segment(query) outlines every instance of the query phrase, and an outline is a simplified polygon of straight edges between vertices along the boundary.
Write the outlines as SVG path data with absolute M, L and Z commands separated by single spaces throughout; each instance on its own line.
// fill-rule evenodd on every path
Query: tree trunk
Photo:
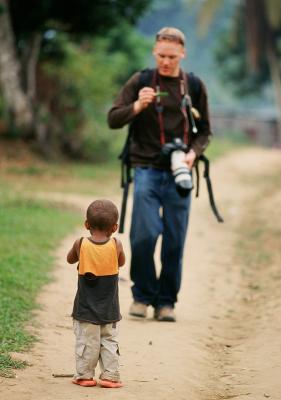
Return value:
M 0 0 L 1 11 L 0 16 L 0 81 L 5 103 L 6 103 L 8 109 L 12 114 L 15 127 L 25 134 L 32 132 L 34 116 L 31 105 L 27 95 L 24 92 L 21 86 L 20 72 L 20 64 L 16 54 L 14 35 L 12 30 L 7 0 Z
M 271 45 L 269 45 L 267 51 L 268 64 L 269 64 L 273 88 L 275 95 L 277 110 L 278 111 L 277 120 L 278 133 L 277 144 L 278 147 L 281 147 L 281 76 L 278 57 L 277 57 L 275 52 Z
M 278 112 L 277 117 L 277 133 L 276 144 L 279 148 L 281 145 L 281 79 L 279 63 L 277 55 L 277 44 L 273 28 L 268 18 L 268 12 L 266 12 L 268 4 L 265 0 L 245 0 L 246 7 L 247 21 L 246 25 L 247 39 L 247 51 L 250 67 L 254 73 L 256 72 L 260 66 L 262 57 L 266 56 L 270 72 L 272 84 L 275 96 L 276 106 Z
M 32 103 L 35 101 L 36 95 L 36 72 L 41 45 L 42 35 L 38 32 L 34 32 L 31 37 L 29 41 L 27 42 L 24 50 L 24 54 L 22 58 L 22 71 L 23 77 L 24 89 L 29 99 Z

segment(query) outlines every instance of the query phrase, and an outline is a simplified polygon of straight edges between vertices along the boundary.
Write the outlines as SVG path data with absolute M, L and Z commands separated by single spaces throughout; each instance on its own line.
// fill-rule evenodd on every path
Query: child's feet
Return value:
M 123 386 L 123 384 L 119 381 L 112 381 L 104 379 L 105 380 L 99 380 L 99 383 L 101 387 L 106 388 L 119 388 Z
M 75 384 L 85 387 L 92 387 L 97 385 L 97 381 L 94 379 L 74 379 L 73 378 L 72 383 Z

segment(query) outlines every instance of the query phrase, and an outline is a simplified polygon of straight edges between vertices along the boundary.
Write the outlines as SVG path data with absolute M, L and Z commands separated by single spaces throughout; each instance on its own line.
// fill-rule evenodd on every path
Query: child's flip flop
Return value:
M 71 381 L 73 382 L 71 383 L 75 384 L 85 387 L 92 387 L 97 385 L 97 381 L 94 379 L 75 379 Z
M 100 380 L 99 383 L 100 386 L 104 388 L 119 388 L 123 386 L 123 384 L 121 382 L 105 380 Z

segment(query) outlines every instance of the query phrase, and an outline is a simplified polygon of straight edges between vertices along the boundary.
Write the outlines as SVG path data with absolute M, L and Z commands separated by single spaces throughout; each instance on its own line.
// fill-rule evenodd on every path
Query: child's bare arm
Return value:
M 79 252 L 81 243 L 81 239 L 77 239 L 74 243 L 70 251 L 68 252 L 67 257 L 67 262 L 71 264 L 73 264 L 79 261 Z
M 124 265 L 126 260 L 125 257 L 125 255 L 122 244 L 120 240 L 116 238 L 114 238 L 116 242 L 117 253 L 118 257 L 118 266 L 120 267 Z

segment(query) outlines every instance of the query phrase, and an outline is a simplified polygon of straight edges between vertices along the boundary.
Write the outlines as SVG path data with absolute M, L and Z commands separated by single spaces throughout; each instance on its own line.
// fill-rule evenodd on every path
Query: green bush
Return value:
M 147 55 L 146 40 L 139 37 L 137 33 L 132 34 L 132 28 L 126 25 L 107 33 L 107 38 L 89 39 L 79 44 L 72 42 L 66 34 L 55 35 L 52 51 L 47 47 L 41 61 L 43 73 L 49 81 L 50 86 L 55 84 L 56 91 L 51 93 L 53 103 L 57 105 L 51 113 L 51 105 L 48 106 L 50 123 L 58 128 L 58 141 L 62 149 L 72 157 L 92 161 L 103 161 L 111 157 L 112 153 L 116 149 L 114 135 L 107 125 L 107 112 L 120 86 L 129 76 L 133 72 L 143 66 L 142 61 Z M 122 47 L 113 45 L 122 37 Z M 53 57 L 60 59 L 60 63 L 54 61 Z M 44 100 L 45 93 L 42 93 L 42 103 Z

